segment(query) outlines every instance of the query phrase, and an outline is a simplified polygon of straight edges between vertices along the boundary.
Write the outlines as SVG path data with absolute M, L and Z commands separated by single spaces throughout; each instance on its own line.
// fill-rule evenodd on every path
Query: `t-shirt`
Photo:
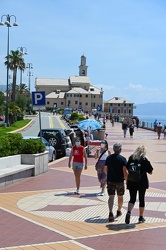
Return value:
M 81 144 L 79 147 L 73 146 L 73 162 L 81 162 L 82 164 L 84 156 L 83 150 L 84 152 L 84 148 Z
M 119 154 L 111 154 L 111 155 L 107 157 L 105 165 L 107 166 L 107 183 L 110 182 L 122 182 L 124 181 L 123 166 L 125 166 L 127 165 L 127 161 L 126 158 Z

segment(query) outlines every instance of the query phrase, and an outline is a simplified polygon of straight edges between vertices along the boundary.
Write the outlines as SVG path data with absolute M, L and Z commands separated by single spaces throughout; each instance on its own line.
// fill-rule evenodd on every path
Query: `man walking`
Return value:
M 116 216 L 118 217 L 122 215 L 121 208 L 122 208 L 124 191 L 125 191 L 124 182 L 125 166 L 127 165 L 127 161 L 126 158 L 121 155 L 120 154 L 122 149 L 122 145 L 119 143 L 117 143 L 113 145 L 113 147 L 114 153 L 107 157 L 105 165 L 105 171 L 107 174 L 107 190 L 109 197 L 108 201 L 109 213 L 109 219 L 108 217 L 109 222 L 113 222 L 114 221 L 114 217 L 113 212 L 112 213 L 114 203 L 115 193 L 116 191 L 118 198 L 118 207 Z

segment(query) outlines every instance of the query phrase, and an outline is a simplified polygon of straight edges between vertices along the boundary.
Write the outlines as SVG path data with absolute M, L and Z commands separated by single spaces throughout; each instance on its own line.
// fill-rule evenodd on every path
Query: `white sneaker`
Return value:
M 104 193 L 106 192 L 102 191 L 98 194 L 96 195 L 99 196 L 104 196 L 106 194 Z
M 79 190 L 76 190 L 74 193 L 74 194 L 79 195 L 80 194 Z

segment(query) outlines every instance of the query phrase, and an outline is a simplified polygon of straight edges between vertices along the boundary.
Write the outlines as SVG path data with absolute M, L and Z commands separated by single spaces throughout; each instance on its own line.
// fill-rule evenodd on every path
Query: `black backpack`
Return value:
M 140 161 L 138 162 L 134 162 L 130 163 L 128 170 L 128 180 L 134 182 L 139 182 L 141 179 L 141 173 L 140 169 L 141 167 L 141 163 Z

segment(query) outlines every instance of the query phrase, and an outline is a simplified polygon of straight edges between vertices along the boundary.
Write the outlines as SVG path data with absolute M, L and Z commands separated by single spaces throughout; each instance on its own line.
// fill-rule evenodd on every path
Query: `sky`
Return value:
M 122 97 L 136 104 L 142 104 L 152 102 L 166 102 L 166 12 L 166 0 L 84 0 L 84 1 L 72 0 L 0 0 L 0 18 L 3 15 L 14 15 L 18 23 L 18 26 L 9 28 L 10 40 L 10 50 L 16 50 L 21 47 L 29 54 L 23 56 L 26 63 L 32 63 L 33 67 L 33 74 L 30 78 L 31 91 L 35 91 L 35 78 L 56 78 L 67 79 L 71 76 L 79 75 L 80 56 L 85 55 L 88 68 L 88 74 L 91 84 L 104 90 L 104 102 L 114 97 Z M 5 57 L 7 54 L 7 26 L 0 26 L 0 84 L 6 84 L 6 68 L 4 65 Z M 28 85 L 29 80 L 26 69 L 23 75 L 23 82 Z M 11 22 L 15 22 L 14 17 L 11 17 Z M 19 83 L 19 71 L 18 73 L 18 85 Z M 2 21 L 6 20 L 4 16 Z

